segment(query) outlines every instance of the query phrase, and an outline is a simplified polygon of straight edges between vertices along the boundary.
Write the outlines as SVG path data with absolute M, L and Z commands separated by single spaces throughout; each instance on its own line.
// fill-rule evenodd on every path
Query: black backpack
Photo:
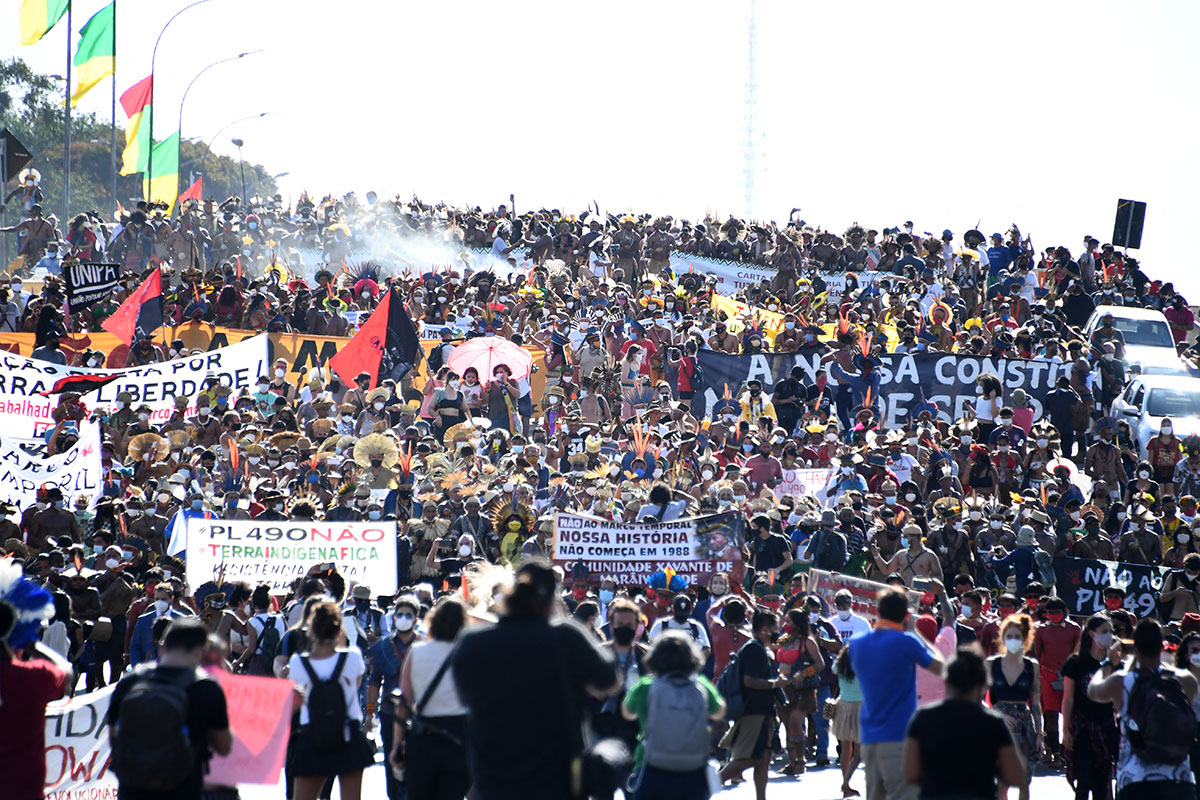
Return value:
M 1145 763 L 1173 765 L 1180 765 L 1187 759 L 1196 727 L 1195 713 L 1179 681 L 1170 671 L 1139 672 L 1131 689 L 1125 714 L 1125 727 L 1133 753 Z
M 112 766 L 122 787 L 159 792 L 175 789 L 184 783 L 195 766 L 197 755 L 188 733 L 188 686 L 206 676 L 196 671 L 187 671 L 179 678 L 168 674 L 151 663 L 138 668 L 131 677 L 132 685 L 122 699 L 112 745 Z
M 282 635 L 279 630 L 279 615 L 269 614 L 264 618 L 255 616 L 263 625 L 263 630 L 259 632 L 256 652 L 261 658 L 261 662 L 266 670 L 271 671 L 277 654 Z
M 313 669 L 308 655 L 302 655 L 300 660 L 311 682 L 306 703 L 309 714 L 309 731 L 314 745 L 321 750 L 330 750 L 340 748 L 345 742 L 344 730 L 347 720 L 346 699 L 339 680 L 348 653 L 342 650 L 339 654 L 333 673 L 328 680 L 320 680 Z
M 716 682 L 716 687 L 726 702 L 726 718 L 730 720 L 736 720 L 744 714 L 745 707 L 743 693 L 743 683 L 739 652 L 732 654 L 728 663 Z

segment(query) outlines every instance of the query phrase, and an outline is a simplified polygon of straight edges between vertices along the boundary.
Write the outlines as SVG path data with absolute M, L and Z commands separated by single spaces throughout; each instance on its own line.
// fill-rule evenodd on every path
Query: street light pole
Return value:
M 196 6 L 211 1 L 209 0 L 196 0 L 175 13 L 162 28 L 156 40 L 152 51 L 150 84 L 151 96 L 153 97 L 155 78 L 155 62 L 158 47 L 164 34 L 173 21 L 186 11 Z M 149 200 L 150 188 L 152 184 L 153 172 L 154 124 L 154 112 L 155 102 L 150 102 L 148 123 L 149 131 L 149 150 L 147 164 L 145 185 L 146 189 L 146 199 Z
M 246 205 L 248 201 L 246 194 L 246 188 L 244 168 L 244 160 L 242 156 L 242 148 L 244 141 L 239 138 L 234 138 L 230 141 L 238 148 L 239 154 L 239 159 L 241 167 L 241 180 L 242 186 L 241 205 Z
M 193 78 L 186 87 L 181 99 L 180 103 L 178 128 L 180 132 L 182 143 L 182 121 L 184 106 L 189 93 L 192 87 L 201 76 L 210 69 L 221 64 L 241 59 L 246 56 L 263 52 L 263 49 L 245 52 L 213 62 L 201 69 Z
M 221 128 L 214 134 L 210 138 L 205 144 L 205 154 L 201 157 L 200 164 L 200 172 L 204 173 L 205 166 L 207 158 L 211 152 L 211 147 L 212 143 L 222 133 L 231 127 L 237 124 L 245 121 L 265 117 L 273 112 L 262 112 L 260 113 L 243 117 L 228 123 Z

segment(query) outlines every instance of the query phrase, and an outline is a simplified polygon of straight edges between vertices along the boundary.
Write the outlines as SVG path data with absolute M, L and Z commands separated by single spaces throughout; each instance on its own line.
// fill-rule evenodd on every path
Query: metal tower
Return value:
M 757 0 L 749 0 L 748 11 L 747 65 L 744 104 L 745 139 L 744 146 L 744 189 L 743 212 L 748 218 L 752 218 L 755 210 L 755 181 L 757 169 L 757 145 L 756 102 L 757 88 L 756 79 L 757 39 L 756 22 Z

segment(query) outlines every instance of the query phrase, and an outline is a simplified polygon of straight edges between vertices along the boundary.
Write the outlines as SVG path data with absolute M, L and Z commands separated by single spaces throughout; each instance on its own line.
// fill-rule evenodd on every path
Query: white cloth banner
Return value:
M 391 595 L 397 588 L 396 522 L 244 521 L 235 521 L 194 518 L 187 522 L 185 554 L 188 580 L 193 587 L 220 578 L 225 582 L 268 583 L 274 593 L 289 593 L 294 579 L 307 575 L 316 565 L 332 564 L 349 583 L 367 583 L 375 594 Z
M 669 566 L 694 585 L 701 582 L 714 572 L 731 570 L 733 562 L 741 559 L 741 547 L 744 541 L 744 518 L 741 514 L 728 513 L 686 518 L 660 523 L 626 523 L 585 515 L 560 512 L 555 514 L 553 558 L 569 572 L 571 566 L 581 560 L 594 576 L 614 576 L 620 584 L 644 581 L 651 573 Z
M 54 426 L 51 413 L 58 403 L 57 397 L 44 397 L 40 393 L 50 390 L 59 379 L 72 375 L 118 376 L 116 380 L 82 397 L 88 407 L 111 407 L 120 392 L 129 392 L 135 406 L 145 403 L 152 409 L 152 422 L 163 423 L 171 416 L 176 396 L 185 396 L 194 401 L 210 373 L 233 388 L 234 394 L 254 385 L 258 376 L 269 374 L 269 337 L 263 334 L 199 355 L 151 365 L 114 370 L 68 367 L 9 353 L 0 353 L 0 429 L 20 437 L 38 436 Z M 189 403 L 189 413 L 195 409 Z
M 63 491 L 65 507 L 71 509 L 76 496 L 83 494 L 91 495 L 93 505 L 102 488 L 103 475 L 100 449 L 101 439 L 99 422 L 92 421 L 81 424 L 78 442 L 65 452 L 48 457 L 32 455 L 21 447 L 22 440 L 0 437 L 0 500 L 13 502 L 23 509 L 35 503 L 37 488 L 46 484 L 57 486 Z
M 45 758 L 46 764 L 45 797 L 49 800 L 113 800 L 117 797 L 117 779 L 111 768 L 111 745 L 105 722 L 115 685 L 110 685 L 100 690 L 53 703 L 47 707 L 45 721 Z

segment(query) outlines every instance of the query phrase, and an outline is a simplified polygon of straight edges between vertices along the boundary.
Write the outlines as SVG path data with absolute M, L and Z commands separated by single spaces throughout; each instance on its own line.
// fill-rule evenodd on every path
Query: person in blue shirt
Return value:
M 866 797 L 905 800 L 916 797 L 916 789 L 906 783 L 903 767 L 903 748 L 908 725 L 917 708 L 916 687 L 916 668 L 921 667 L 936 675 L 942 675 L 944 664 L 942 657 L 914 631 L 914 621 L 908 607 L 907 593 L 902 589 L 890 587 L 880 591 L 877 600 L 878 619 L 874 630 L 854 636 L 849 643 L 849 657 L 861 689 L 860 730 L 866 776 Z
M 991 237 L 992 245 L 987 251 L 989 263 L 989 275 L 993 277 L 997 276 L 1008 269 L 1020 253 L 1020 248 L 1004 244 L 1003 237 L 1000 233 L 993 233 Z
M 1011 569 L 1016 582 L 1018 594 L 1022 593 L 1027 585 L 1038 577 L 1035 572 L 1035 553 L 1038 548 L 1035 531 L 1031 526 L 1025 525 L 1019 529 L 1013 551 L 1001 556 L 992 558 L 990 563 L 993 570 L 1004 570 L 1000 574 L 1007 575 Z

